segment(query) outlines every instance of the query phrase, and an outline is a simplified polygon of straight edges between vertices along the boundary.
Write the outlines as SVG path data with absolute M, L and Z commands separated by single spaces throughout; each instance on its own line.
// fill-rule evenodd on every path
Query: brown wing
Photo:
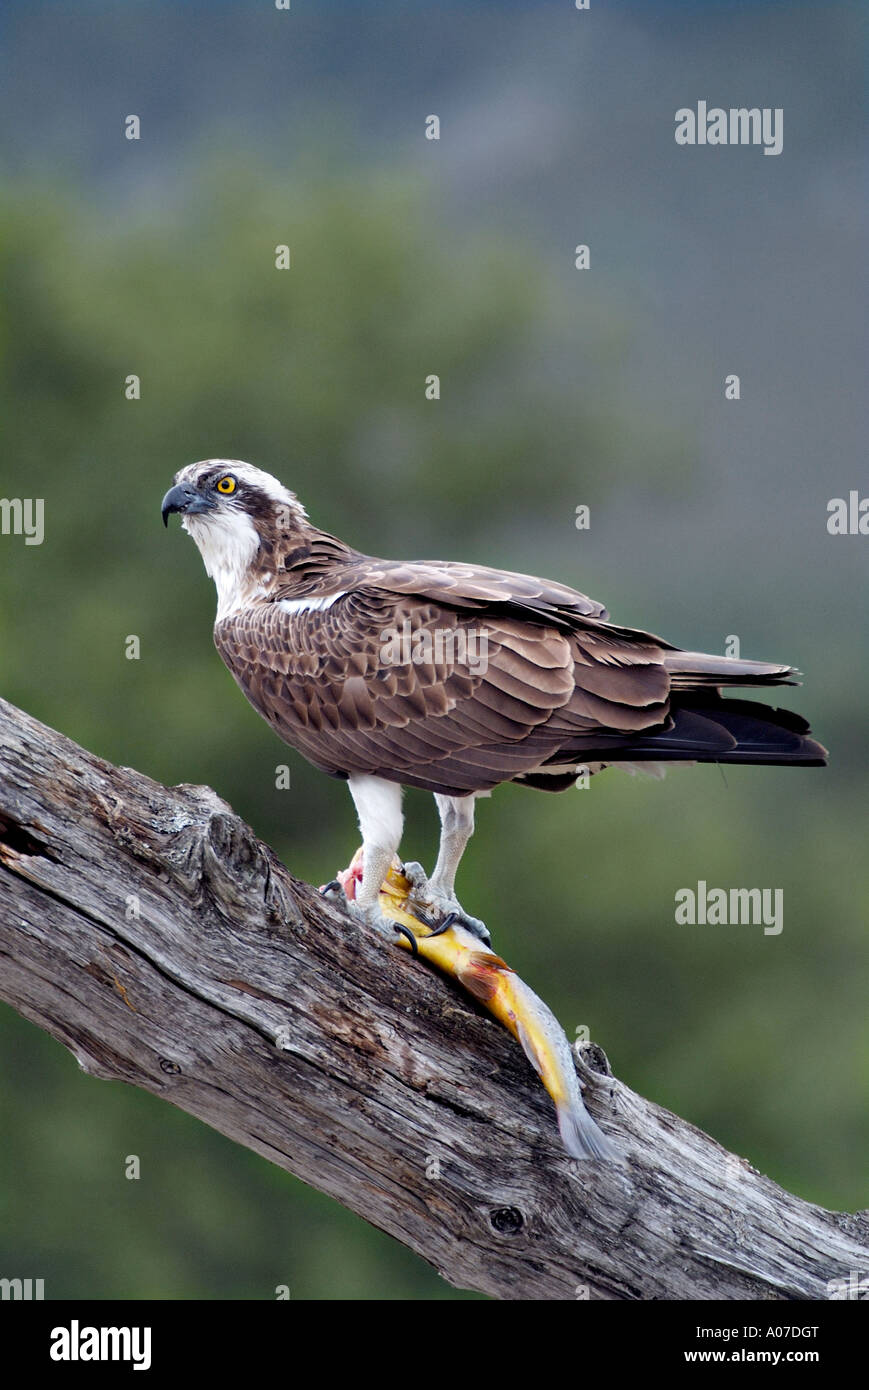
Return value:
M 494 604 L 516 615 L 548 620 L 558 627 L 569 627 L 582 618 L 609 621 L 604 605 L 565 585 L 519 573 L 449 561 L 404 562 L 384 560 L 362 555 L 323 533 L 317 533 L 305 548 L 304 558 L 293 552 L 290 565 L 272 592 L 273 597 L 317 596 L 360 587 L 381 589 L 390 594 L 423 597 L 455 607 L 476 611 Z
M 215 626 L 216 647 L 249 700 L 283 738 L 319 768 L 339 776 L 369 773 L 411 785 L 453 794 L 484 790 L 533 770 L 565 744 L 578 748 L 595 730 L 638 731 L 665 721 L 669 680 L 656 639 L 598 625 L 601 607 L 568 589 L 523 577 L 451 564 L 401 566 L 371 561 L 364 582 L 325 608 L 290 612 L 275 600 L 244 609 Z M 563 621 L 567 612 L 590 619 L 585 631 Z M 333 569 L 331 593 L 342 589 L 342 575 Z M 545 606 L 556 612 L 555 625 L 544 618 Z M 531 622 L 517 611 L 535 614 Z
M 570 621 L 583 616 L 607 621 L 608 613 L 602 604 L 565 585 L 523 574 L 486 567 L 445 561 L 423 562 L 393 562 L 371 561 L 364 580 L 367 586 L 381 588 L 393 593 L 421 596 L 453 606 L 476 609 L 487 608 L 494 604 L 506 606 L 513 612 L 554 619 L 558 625 L 564 617 Z

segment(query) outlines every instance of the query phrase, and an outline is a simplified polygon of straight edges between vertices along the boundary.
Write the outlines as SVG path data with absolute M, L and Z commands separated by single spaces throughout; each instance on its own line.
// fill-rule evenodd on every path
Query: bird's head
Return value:
M 188 465 L 175 474 L 174 484 L 162 499 L 162 517 L 167 526 L 170 513 L 181 513 L 183 528 L 191 535 L 202 555 L 207 573 L 214 578 L 218 589 L 219 605 L 224 611 L 250 582 L 252 573 L 268 565 L 304 523 L 307 515 L 295 495 L 270 474 L 239 460 L 212 459 Z

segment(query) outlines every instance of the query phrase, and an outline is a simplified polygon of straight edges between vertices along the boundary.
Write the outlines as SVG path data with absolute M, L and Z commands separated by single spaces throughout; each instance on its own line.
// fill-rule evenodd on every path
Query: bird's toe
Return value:
M 397 937 L 402 936 L 408 940 L 414 955 L 417 955 L 416 940 L 410 930 L 393 921 L 382 912 L 379 903 L 364 905 L 355 900 L 347 899 L 346 904 L 347 910 L 353 919 L 371 929 L 391 943 L 395 943 Z
M 483 945 L 491 948 L 491 936 L 488 929 L 483 921 L 465 912 L 457 902 L 454 900 L 447 910 L 456 914 L 456 924 L 462 926 L 481 941 Z
M 427 878 L 419 865 L 404 865 L 405 876 L 411 879 L 413 887 L 410 897 L 411 905 L 422 910 L 427 920 L 433 920 L 435 925 L 441 924 L 447 916 L 452 916 L 452 925 L 460 925 L 477 938 L 488 947 L 492 947 L 490 934 L 484 922 L 465 911 L 455 897 L 439 890 Z M 418 874 L 411 875 L 407 870 L 418 870 Z
M 411 886 L 410 896 L 425 901 L 427 895 L 430 891 L 430 882 L 422 865 L 415 861 L 409 861 L 402 864 L 401 869 L 403 875 L 409 882 Z
M 347 899 L 346 906 L 349 913 L 355 920 L 378 931 L 380 934 L 394 936 L 394 924 L 385 916 L 380 907 L 379 903 L 364 905 L 354 899 Z

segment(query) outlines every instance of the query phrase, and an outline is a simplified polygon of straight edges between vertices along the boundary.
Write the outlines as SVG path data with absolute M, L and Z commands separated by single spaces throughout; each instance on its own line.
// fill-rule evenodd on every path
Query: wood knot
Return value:
M 574 1054 L 580 1065 L 580 1073 L 584 1071 L 593 1073 L 599 1076 L 612 1077 L 613 1073 L 607 1055 L 599 1045 L 589 1041 L 577 1041 L 574 1045 Z
M 501 1207 L 491 1211 L 489 1218 L 493 1230 L 502 1235 L 511 1236 L 518 1234 L 524 1226 L 525 1219 L 521 1211 L 514 1207 Z

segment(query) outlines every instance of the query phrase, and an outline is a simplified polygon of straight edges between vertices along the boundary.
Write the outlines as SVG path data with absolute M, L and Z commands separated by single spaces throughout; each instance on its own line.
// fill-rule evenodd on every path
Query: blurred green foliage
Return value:
M 2 694 L 98 753 L 166 781 L 211 783 L 301 877 L 322 882 L 351 857 L 357 834 L 347 791 L 289 754 L 245 704 L 212 648 L 213 592 L 190 540 L 160 527 L 159 502 L 176 469 L 197 457 L 241 457 L 270 470 L 298 492 L 316 523 L 377 554 L 435 554 L 540 570 L 613 600 L 575 559 L 574 503 L 602 504 L 640 459 L 665 487 L 681 476 L 692 445 L 662 414 L 633 412 L 607 383 L 630 335 L 623 318 L 591 294 L 567 372 L 563 288 L 502 232 L 449 234 L 420 186 L 404 178 L 318 174 L 313 166 L 281 179 L 241 157 L 196 169 L 174 195 L 122 216 L 53 185 L 12 184 L 0 214 L 2 495 L 45 498 L 46 540 L 39 548 L 4 536 L 0 585 Z M 554 1007 L 569 1032 L 587 1023 L 626 1082 L 698 1123 L 790 1188 L 829 1206 L 866 1204 L 865 878 L 854 873 L 865 855 L 858 773 L 848 764 L 828 773 L 680 768 L 661 785 L 608 772 L 587 790 L 556 798 L 508 787 L 484 804 L 458 887 L 469 908 L 489 920 L 501 951 Z M 300 1298 L 458 1297 L 422 1262 L 336 1205 L 156 1099 L 82 1076 L 64 1050 L 4 1009 L 0 1023 L 0 1269 L 46 1279 L 51 1297 L 268 1297 L 283 1282 Z M 674 927 L 673 892 L 702 878 L 712 884 L 785 886 L 786 932 Z M 863 713 L 857 694 L 812 688 L 813 723 L 829 744 Z M 428 798 L 408 796 L 407 855 L 432 858 L 436 825 Z M 275 764 L 292 764 L 292 791 L 275 790 Z M 127 1153 L 141 1155 L 143 1180 L 124 1180 Z M 292 270 L 275 270 L 274 247 L 291 245 Z M 443 399 L 426 401 L 424 379 L 439 374 Z M 124 399 L 127 374 L 141 377 L 141 401 Z M 141 660 L 124 658 L 128 634 L 140 636 Z M 787 632 L 787 617 L 770 615 L 770 639 Z

